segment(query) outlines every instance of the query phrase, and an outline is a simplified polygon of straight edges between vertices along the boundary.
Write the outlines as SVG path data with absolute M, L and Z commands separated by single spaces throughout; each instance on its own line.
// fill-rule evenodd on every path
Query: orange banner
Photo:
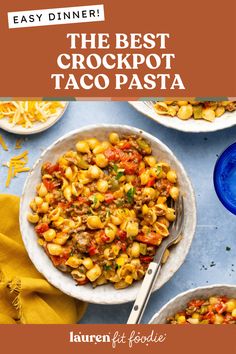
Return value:
M 156 353 L 165 354 L 176 353 L 187 354 L 212 353 L 216 354 L 229 353 L 233 354 L 236 353 L 236 347 L 233 337 L 235 333 L 235 326 L 184 326 L 162 325 L 99 325 L 73 325 L 69 326 L 63 325 L 27 325 L 23 326 L 13 325 L 9 326 L 0 325 L 1 345 L 1 349 L 10 354 L 24 352 L 25 354 L 38 353 L 42 354 L 42 352 L 63 354 L 68 353 L 88 352 L 92 354 L 106 354 L 114 351 L 118 353 L 147 353 L 152 354 Z
M 0 33 L 2 41 L 0 74 L 1 78 L 0 97 L 71 97 L 94 98 L 109 97 L 115 99 L 145 97 L 236 96 L 236 89 L 235 12 L 236 4 L 234 0 L 225 0 L 221 6 L 213 6 L 211 1 L 200 0 L 193 6 L 189 6 L 189 1 L 185 0 L 164 2 L 154 0 L 140 1 L 103 1 L 85 0 L 79 4 L 77 0 L 61 0 L 44 2 L 37 0 L 32 2 L 12 0 L 1 4 L 0 23 Z M 91 10 L 72 11 L 71 7 L 86 6 Z M 104 6 L 92 9 L 91 5 Z M 222 12 L 222 5 L 227 13 Z M 20 11 L 27 11 L 23 15 Z

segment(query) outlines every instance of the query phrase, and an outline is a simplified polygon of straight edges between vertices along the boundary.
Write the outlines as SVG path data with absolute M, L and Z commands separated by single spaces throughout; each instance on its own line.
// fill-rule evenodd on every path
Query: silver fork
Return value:
M 158 101 L 144 101 L 143 103 L 149 108 L 153 109 L 153 105 Z
M 150 263 L 140 289 L 127 322 L 127 324 L 135 324 L 140 323 L 142 317 L 146 307 L 151 294 L 152 290 L 160 271 L 161 267 L 161 263 L 165 250 L 177 242 L 180 236 L 183 227 L 184 217 L 184 202 L 182 196 L 178 198 L 176 204 L 175 202 L 176 218 L 172 224 L 170 230 L 170 234 L 161 244 L 157 251 L 153 261 Z

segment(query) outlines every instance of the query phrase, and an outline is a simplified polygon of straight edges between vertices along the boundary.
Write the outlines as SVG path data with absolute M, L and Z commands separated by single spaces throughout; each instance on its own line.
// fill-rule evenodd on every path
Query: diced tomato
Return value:
M 207 101 L 203 102 L 204 109 L 205 108 L 211 107 L 211 103 L 208 101 Z
M 124 151 L 120 148 L 115 147 L 111 147 L 104 151 L 104 154 L 109 161 L 132 161 L 139 162 L 142 160 L 142 156 L 135 150 L 128 152 Z M 124 145 L 127 150 L 128 146 L 130 145 L 126 145 L 130 143 L 128 143 Z
M 56 186 L 56 183 L 48 179 L 44 179 L 43 182 L 45 186 L 49 192 L 53 190 Z
M 49 254 L 49 256 L 55 266 L 58 266 L 66 262 L 68 259 L 71 253 L 71 249 L 70 251 L 66 252 L 60 256 L 54 256 Z
M 122 252 L 126 252 L 127 247 L 126 243 L 122 242 L 121 246 Z
M 117 232 L 118 237 L 119 235 L 120 240 L 124 241 L 125 239 L 126 241 L 127 236 L 127 232 L 119 229 Z
M 120 163 L 120 167 L 125 170 L 125 173 L 129 175 L 133 175 L 133 174 L 137 173 L 138 168 L 138 164 L 136 162 L 132 161 L 121 161 Z
M 102 242 L 106 243 L 106 242 L 110 240 L 109 237 L 106 236 L 105 232 L 102 232 L 101 237 Z
M 35 230 L 38 234 L 42 234 L 48 230 L 49 230 L 49 227 L 47 223 L 40 223 L 42 224 L 38 224 L 35 228 Z
M 104 154 L 106 158 L 110 161 L 114 161 L 116 160 L 116 156 L 115 153 L 114 148 L 108 148 L 108 149 L 104 151 Z
M 213 312 L 211 311 L 207 312 L 203 317 L 203 319 L 207 319 L 210 320 L 211 323 L 213 323 L 215 319 L 215 316 Z
M 147 184 L 146 183 L 147 187 L 152 187 L 155 183 L 155 179 L 156 181 L 155 177 L 151 177 L 153 178 L 150 178 Z
M 126 174 L 136 174 L 138 171 L 139 163 L 142 159 L 142 157 L 137 151 L 133 151 L 129 153 L 123 158 L 121 158 L 120 167 L 125 169 Z
M 47 162 L 43 164 L 42 168 L 43 172 L 48 173 L 49 173 L 50 169 L 52 165 L 50 162 Z
M 140 256 L 141 263 L 142 262 L 147 263 L 151 263 L 149 262 L 153 261 L 153 257 L 149 256 Z
M 96 247 L 92 244 L 88 250 L 89 255 L 92 256 L 98 253 L 98 251 Z
M 52 173 L 55 172 L 59 172 L 60 171 L 60 167 L 59 164 L 54 164 L 56 165 L 52 165 L 50 169 L 51 174 Z
M 104 154 L 109 161 L 118 162 L 120 162 L 120 167 L 124 169 L 126 174 L 134 174 L 137 172 L 139 163 L 142 159 L 142 157 L 136 150 L 127 152 L 122 150 L 123 149 L 127 149 L 131 147 L 131 143 L 127 142 L 121 148 L 111 147 L 104 151 Z
M 219 301 L 226 303 L 228 301 L 228 297 L 224 296 L 220 296 L 222 297 L 219 297 Z
M 104 154 L 106 158 L 110 161 L 114 161 L 114 162 L 118 161 L 122 160 L 120 159 L 126 155 L 121 149 L 113 147 L 111 147 L 104 151 Z
M 129 154 L 131 160 L 134 160 L 138 162 L 142 161 L 142 157 L 139 153 L 139 151 L 138 153 L 135 149 L 130 156 Z
M 214 305 L 216 306 L 214 306 L 217 313 L 220 314 L 222 314 L 225 310 L 226 312 L 226 305 L 224 303 L 220 302 L 220 303 Z
M 87 277 L 85 279 L 81 280 L 77 280 L 78 285 L 84 285 L 88 283 L 89 281 Z
M 58 256 L 54 256 L 50 255 L 50 257 L 54 265 L 54 266 L 58 266 L 62 264 L 64 260 L 63 257 Z
M 115 198 L 114 197 L 112 193 L 109 193 L 105 194 L 105 202 L 109 204 L 113 202 Z
M 193 307 L 201 307 L 204 303 L 206 301 L 197 299 L 195 300 L 193 300 L 189 302 L 188 306 Z
M 141 242 L 153 245 L 155 245 L 155 246 L 160 244 L 160 240 L 162 239 L 162 236 L 159 234 L 155 232 L 151 232 L 146 234 L 142 233 L 137 236 L 136 239 L 137 240 Z
M 57 172 L 61 170 L 59 164 L 54 164 L 54 165 L 49 162 L 48 162 L 43 165 L 43 169 L 44 169 L 46 173 L 51 174 L 54 172 Z
M 124 150 L 132 148 L 131 147 L 131 143 L 129 142 L 125 142 L 121 147 L 120 145 L 120 149 Z

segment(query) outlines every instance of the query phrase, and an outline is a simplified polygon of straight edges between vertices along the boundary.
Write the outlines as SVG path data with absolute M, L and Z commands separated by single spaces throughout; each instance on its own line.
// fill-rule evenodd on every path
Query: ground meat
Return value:
M 134 210 L 139 211 L 142 209 L 142 200 L 136 200 L 136 202 L 134 206 Z
M 79 251 L 83 253 L 87 253 L 89 248 L 92 236 L 91 233 L 87 232 L 84 231 L 77 234 L 74 238 L 76 242 L 76 246 Z
M 88 154 L 84 154 L 83 157 L 84 161 L 88 162 L 89 164 L 93 162 L 94 162 L 93 159 L 93 155 L 91 152 Z
M 87 223 L 88 215 L 82 215 L 81 217 L 82 223 L 86 224 Z
M 58 269 L 63 272 L 70 272 L 71 271 L 70 267 L 69 267 L 64 264 L 61 264 L 57 266 L 57 270 Z
M 72 234 L 77 233 L 85 230 L 86 228 L 86 226 L 84 225 L 82 225 L 80 226 L 75 229 L 69 231 L 68 234 L 70 235 L 74 235 Z
M 73 212 L 74 210 L 75 215 L 81 216 L 82 215 L 87 214 L 88 210 L 89 210 L 89 206 L 85 205 L 83 205 L 82 209 L 76 208 L 78 207 L 74 208 Z

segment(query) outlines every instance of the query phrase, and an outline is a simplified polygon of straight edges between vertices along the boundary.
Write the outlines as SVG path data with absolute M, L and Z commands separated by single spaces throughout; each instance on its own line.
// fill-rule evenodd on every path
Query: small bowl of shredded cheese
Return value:
M 9 132 L 17 134 L 25 135 L 38 133 L 43 131 L 47 129 L 53 125 L 61 118 L 65 111 L 68 105 L 68 102 L 54 101 L 0 101 L 0 128 Z

